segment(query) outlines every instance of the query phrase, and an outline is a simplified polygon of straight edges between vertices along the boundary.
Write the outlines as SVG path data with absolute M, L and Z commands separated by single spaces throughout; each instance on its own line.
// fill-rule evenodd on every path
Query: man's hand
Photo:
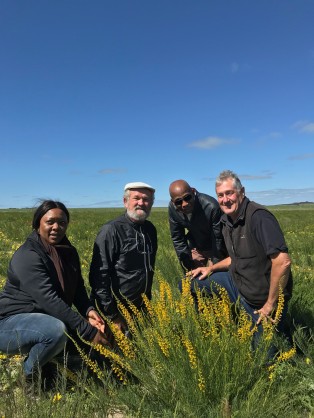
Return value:
M 197 277 L 198 280 L 202 280 L 206 278 L 208 275 L 212 273 L 212 266 L 208 266 L 210 267 L 200 267 L 193 270 L 192 270 L 190 274 L 191 278 L 193 278 Z
M 206 267 L 200 267 L 195 269 L 190 272 L 189 272 L 188 276 L 190 276 L 193 278 L 197 277 L 197 279 L 202 280 L 209 276 L 211 274 L 218 271 L 227 271 L 229 268 L 231 264 L 231 259 L 232 258 L 228 257 L 223 260 L 222 260 L 215 264 L 211 264 L 210 266 Z
M 259 309 L 254 311 L 254 314 L 258 314 L 260 315 L 256 323 L 256 325 L 258 325 L 263 321 L 269 321 L 274 324 L 275 322 L 276 321 L 272 318 L 272 314 L 274 310 L 274 306 L 271 303 L 267 302 L 266 302 L 263 307 Z

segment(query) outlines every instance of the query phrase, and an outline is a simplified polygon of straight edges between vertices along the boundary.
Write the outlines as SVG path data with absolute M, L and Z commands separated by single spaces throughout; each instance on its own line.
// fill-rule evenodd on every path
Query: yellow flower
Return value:
M 205 393 L 206 386 L 205 384 L 205 380 L 203 375 L 201 371 L 199 369 L 198 384 L 199 390 L 204 393 Z
M 117 326 L 113 325 L 111 325 L 111 329 L 115 338 L 115 340 L 124 355 L 128 358 L 134 359 L 135 357 L 135 352 L 136 350 L 132 342 Z
M 281 353 L 278 358 L 277 361 L 277 363 L 286 361 L 293 357 L 296 353 L 296 348 L 294 345 L 289 351 Z
M 241 309 L 238 318 L 238 324 L 237 335 L 240 341 L 243 342 L 250 340 L 251 340 L 252 336 L 256 330 L 257 328 L 256 326 L 252 327 L 252 323 L 250 318 L 244 309 Z
M 111 363 L 111 368 L 112 370 L 120 381 L 121 383 L 125 385 L 127 383 L 127 379 L 125 373 L 117 364 L 113 363 Z
M 186 277 L 183 281 L 182 279 L 182 290 L 181 299 L 187 302 L 187 305 L 194 306 L 194 302 L 193 298 L 191 294 L 191 279 L 187 278 Z
M 305 359 L 305 363 L 308 364 L 312 363 L 311 362 L 311 359 L 307 357 Z
M 275 317 L 275 323 L 276 325 L 279 321 L 282 315 L 283 310 L 284 306 L 284 296 L 283 291 L 281 286 L 279 286 L 279 292 L 277 306 Z
M 269 375 L 269 379 L 272 380 L 273 380 L 278 366 L 279 364 L 284 362 L 292 358 L 296 353 L 296 348 L 294 345 L 289 351 L 281 353 L 278 357 L 277 356 L 276 362 L 268 367 Z
M 158 344 L 161 350 L 166 357 L 169 357 L 169 352 L 170 346 L 166 338 L 162 338 L 162 337 L 158 335 L 157 338 Z
M 136 328 L 134 324 L 134 321 L 130 313 L 126 307 L 120 302 L 117 303 L 118 308 L 122 314 L 122 315 L 126 321 L 126 322 L 131 333 L 131 334 L 135 334 L 136 332 Z
M 53 396 L 52 402 L 57 402 L 61 400 L 62 398 L 62 396 L 59 392 Z
M 90 359 L 89 357 L 79 345 L 70 335 L 66 334 L 73 342 L 75 346 L 78 351 L 80 356 L 91 371 L 95 373 L 100 380 L 104 377 L 104 373 L 103 372 L 100 368 L 97 362 Z M 98 352 L 97 347 L 101 345 L 95 345 L 85 340 L 81 337 L 80 338 L 81 340 L 88 345 L 95 348 Z
M 185 347 L 189 357 L 189 360 L 191 368 L 194 369 L 197 367 L 197 363 L 196 361 L 197 359 L 195 350 L 190 340 L 185 336 L 182 337 L 182 342 Z
M 148 298 L 146 294 L 142 294 L 142 297 L 144 305 L 149 316 L 152 318 L 154 317 L 154 313 L 151 302 Z

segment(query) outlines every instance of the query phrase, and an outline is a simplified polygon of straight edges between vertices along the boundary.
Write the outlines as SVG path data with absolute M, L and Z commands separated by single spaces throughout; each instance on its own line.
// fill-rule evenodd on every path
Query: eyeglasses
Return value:
M 194 197 L 193 196 L 192 194 L 189 194 L 183 197 L 184 198 L 177 199 L 173 202 L 175 206 L 181 206 L 184 200 L 186 202 L 192 201 L 190 200 Z

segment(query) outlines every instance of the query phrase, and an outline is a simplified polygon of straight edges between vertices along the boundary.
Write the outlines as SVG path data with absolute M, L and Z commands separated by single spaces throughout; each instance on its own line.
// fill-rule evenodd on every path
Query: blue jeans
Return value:
M 40 313 L 24 313 L 10 316 L 0 320 L 0 351 L 7 354 L 27 354 L 24 364 L 24 371 L 26 376 L 31 375 L 37 368 L 42 366 L 58 354 L 64 349 L 67 339 L 65 334 L 66 328 L 63 322 L 49 315 Z
M 235 304 L 238 300 L 245 310 L 252 319 L 252 326 L 256 323 L 259 317 L 258 313 L 253 312 L 259 309 L 259 308 L 248 303 L 245 299 L 239 292 L 229 272 L 216 272 L 203 280 L 193 279 L 191 283 L 191 292 L 196 301 L 196 289 L 203 291 L 210 296 L 213 292 L 218 295 L 218 290 L 216 284 L 226 289 L 231 302 Z M 282 314 L 279 323 L 275 326 L 278 332 L 284 332 L 284 323 L 287 312 L 288 304 L 285 302 Z M 261 336 L 263 331 L 262 323 L 257 326 L 257 332 L 254 333 L 252 345 L 255 349 Z M 275 354 L 273 346 L 269 353 L 269 357 Z M 181 289 L 181 282 L 178 287 Z

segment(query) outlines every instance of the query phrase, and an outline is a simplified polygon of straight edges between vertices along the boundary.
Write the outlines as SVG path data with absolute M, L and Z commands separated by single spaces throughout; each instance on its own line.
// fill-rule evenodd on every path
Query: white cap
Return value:
M 146 183 L 142 182 L 130 182 L 132 183 L 127 183 L 124 188 L 124 191 L 132 189 L 148 189 L 152 191 L 153 192 L 155 192 L 155 189 L 153 187 Z

